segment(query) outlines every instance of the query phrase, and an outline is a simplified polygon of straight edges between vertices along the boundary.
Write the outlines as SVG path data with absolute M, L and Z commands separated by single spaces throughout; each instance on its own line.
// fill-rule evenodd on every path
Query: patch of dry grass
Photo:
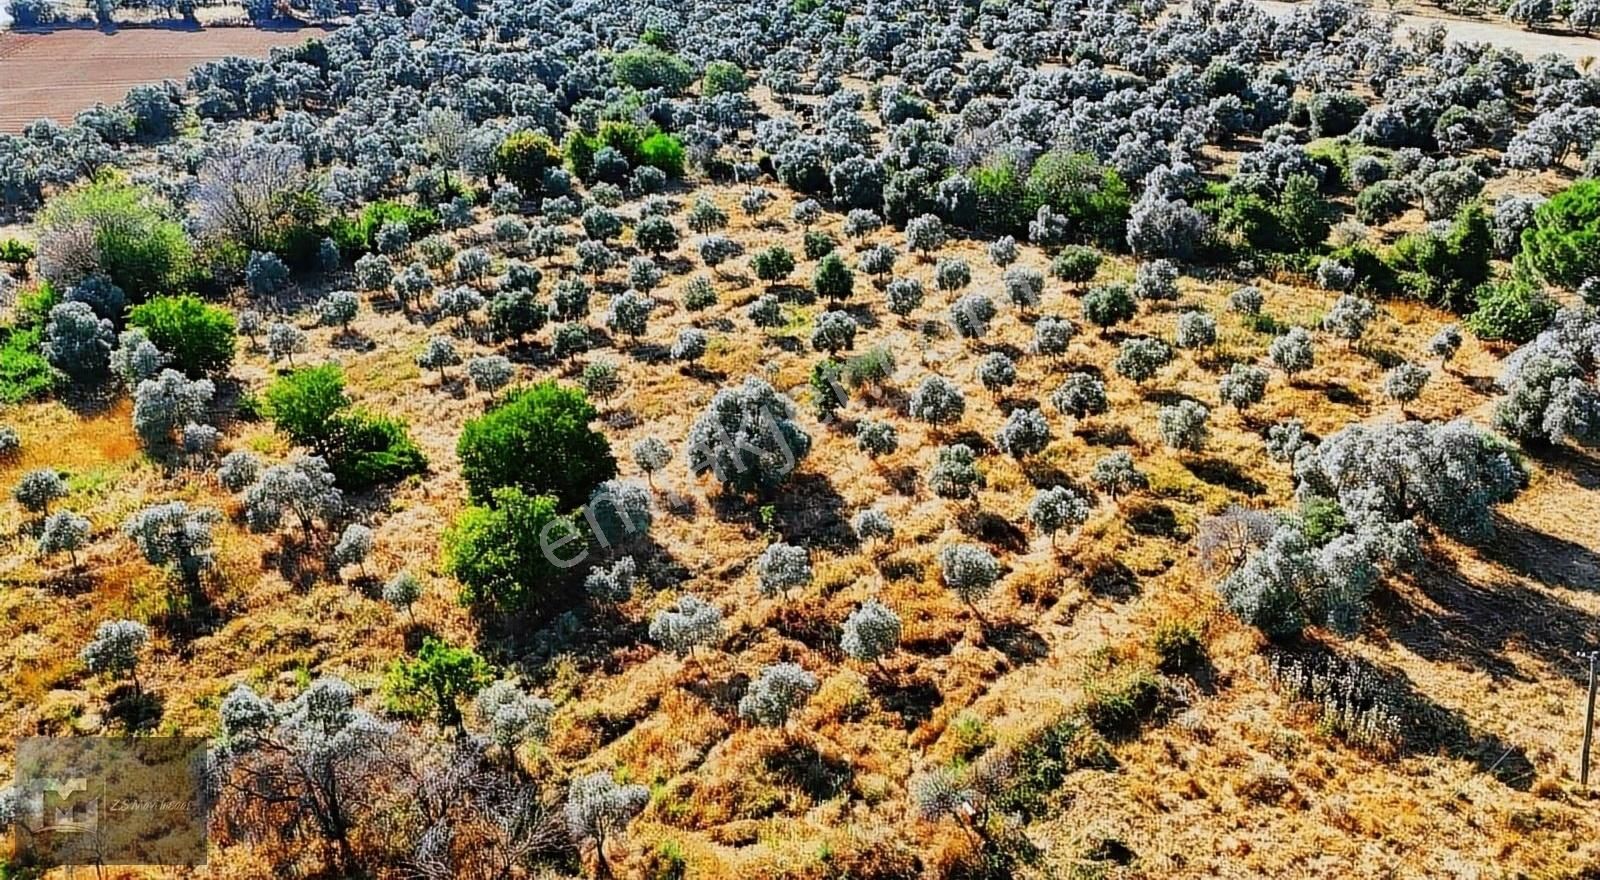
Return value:
M 1143 735 L 1112 744 L 1117 769 L 1071 772 L 1054 800 L 1060 811 L 1028 829 L 1043 851 L 1037 876 L 1080 869 L 1113 838 L 1133 853 L 1127 876 L 1459 876 L 1474 869 L 1556 877 L 1595 863 L 1596 822 L 1573 794 L 1578 672 L 1570 653 L 1591 643 L 1600 606 L 1592 524 L 1600 519 L 1600 463 L 1574 454 L 1532 461 L 1533 487 L 1504 511 L 1501 540 L 1481 549 L 1435 541 L 1429 570 L 1384 592 L 1370 630 L 1341 649 L 1406 677 L 1417 694 L 1463 724 L 1470 740 L 1385 761 L 1331 737 L 1265 682 L 1258 636 L 1223 616 L 1188 540 L 1202 518 L 1231 504 L 1268 508 L 1291 502 L 1290 473 L 1261 447 L 1266 426 L 1292 416 L 1323 436 L 1351 421 L 1400 417 L 1376 392 L 1387 358 L 1417 358 L 1446 315 L 1396 302 L 1357 348 L 1319 338 L 1316 367 L 1291 384 L 1275 373 L 1264 402 L 1243 414 L 1217 404 L 1216 379 L 1230 361 L 1264 362 L 1267 339 L 1225 309 L 1230 280 L 1183 278 L 1180 303 L 1149 307 L 1106 339 L 1086 327 L 1063 359 L 1018 357 L 1019 382 L 1000 400 L 976 383 L 975 366 L 985 350 L 1027 351 L 1032 323 L 1009 306 L 980 241 L 953 241 L 942 254 L 968 260 L 978 289 L 1002 304 L 991 334 L 977 345 L 917 329 L 944 316 L 954 298 L 933 285 L 933 264 L 902 257 L 896 269 L 925 283 L 929 301 L 907 322 L 886 313 L 873 281 L 859 275 L 850 307 L 865 319 L 855 349 L 889 348 L 898 365 L 882 398 L 856 397 L 833 424 L 802 415 L 815 447 L 791 486 L 773 498 L 775 532 L 812 548 L 815 584 L 784 599 L 761 597 L 751 563 L 768 540 L 756 511 L 728 502 L 678 460 L 652 480 L 662 503 L 643 565 L 651 586 L 574 641 L 554 631 L 532 635 L 530 654 L 512 657 L 455 602 L 456 586 L 439 570 L 438 539 L 465 501 L 453 450 L 461 425 L 489 403 L 484 395 L 417 370 L 412 358 L 438 326 L 397 311 L 364 311 L 352 339 L 315 327 L 308 362 L 338 359 L 361 406 L 404 417 L 433 465 L 427 475 L 352 501 L 378 534 L 369 572 L 379 579 L 407 567 L 426 585 L 413 622 L 322 564 L 327 547 L 244 530 L 236 503 L 206 474 L 149 463 L 136 449 L 124 405 L 84 418 L 52 403 L 22 407 L 5 417 L 23 430 L 24 456 L 0 469 L 0 484 L 45 463 L 73 473 L 73 495 L 60 504 L 91 516 L 95 537 L 78 584 L 61 560 L 38 559 L 21 510 L 0 504 L 0 714 L 10 718 L 0 749 L 22 733 L 104 729 L 108 684 L 83 674 L 74 656 L 98 620 L 120 615 L 162 621 L 171 587 L 118 533 L 122 518 L 145 503 L 177 497 L 223 510 L 218 569 L 208 581 L 212 625 L 183 635 L 158 626 L 145 682 L 164 702 L 163 728 L 209 734 L 218 698 L 239 681 L 285 696 L 312 674 L 339 673 L 370 692 L 388 664 L 427 631 L 483 648 L 559 704 L 552 741 L 521 756 L 540 778 L 610 768 L 656 792 L 622 859 L 639 875 L 681 862 L 691 877 L 941 876 L 973 857 L 971 837 L 952 824 L 924 824 L 909 817 L 906 790 L 914 773 L 973 751 L 974 739 L 1014 744 L 1082 702 L 1086 672 L 1111 654 L 1148 667 L 1150 633 L 1169 618 L 1201 623 L 1211 662 L 1190 688 L 1191 705 Z M 760 289 L 730 271 L 714 278 L 720 303 L 698 314 L 674 304 L 684 276 L 669 277 L 645 338 L 585 354 L 619 363 L 625 387 L 599 406 L 624 476 L 641 477 L 627 450 L 649 435 L 676 447 L 712 393 L 748 374 L 764 375 L 808 410 L 809 342 L 753 330 L 743 309 Z M 969 405 L 955 436 L 988 445 L 1013 405 L 1041 406 L 1054 433 L 1047 451 L 1021 464 L 990 450 L 976 508 L 934 498 L 924 482 L 941 437 L 903 415 L 903 396 L 934 372 L 961 383 Z M 1116 504 L 1102 498 L 1088 524 L 1056 545 L 1029 530 L 1024 511 L 1037 485 L 1085 482 L 1096 459 L 1118 448 L 1132 453 L 1152 488 Z M 1172 337 L 1180 310 L 1193 306 L 1217 315 L 1221 341 L 1213 353 L 1181 353 L 1142 388 L 1110 370 L 1121 336 Z M 785 732 L 749 729 L 735 711 L 746 681 L 775 661 L 797 661 L 822 679 L 819 692 Z M 712 598 L 727 612 L 729 640 L 688 660 L 662 653 L 642 637 L 651 613 L 688 591 Z M 1417 418 L 1487 417 L 1497 354 L 1471 342 L 1408 409 Z M 838 649 L 838 624 L 866 598 L 882 600 L 904 618 L 903 648 L 879 667 L 847 660 Z M 953 541 L 989 543 L 1006 566 L 1000 585 L 974 612 L 939 585 L 937 551 Z M 799 255 L 802 230 L 787 222 L 787 195 L 757 224 L 737 211 L 737 189 L 709 187 L 748 253 L 779 241 Z M 1154 415 L 1179 394 L 1212 407 L 1211 437 L 1203 453 L 1174 453 L 1161 444 Z M 1049 393 L 1076 367 L 1104 373 L 1113 409 L 1076 425 L 1048 406 Z M 1333 297 L 1283 279 L 1259 282 L 1278 321 L 1314 321 Z M 857 451 L 849 425 L 866 416 L 895 422 L 902 448 L 876 463 Z M 651 353 L 694 325 L 713 336 L 701 370 L 686 370 Z M 865 507 L 881 507 L 897 524 L 894 540 L 858 548 L 844 522 Z M 576 373 L 548 360 L 548 331 L 516 354 L 520 380 Z M 1079 318 L 1078 291 L 1051 280 L 1038 313 Z M 259 352 L 244 352 L 234 374 L 258 392 L 277 371 Z M 235 425 L 229 446 L 286 452 L 265 425 Z M 250 876 L 250 853 L 230 850 L 212 873 Z M 1127 259 L 1110 259 L 1100 280 L 1132 275 Z M 1514 774 L 1494 765 L 1496 743 L 1517 756 Z M 1047 255 L 1025 246 L 1020 264 L 1047 270 Z M 854 260 L 834 214 L 822 222 Z M 590 321 L 598 326 L 609 299 L 597 292 Z M 492 347 L 461 338 L 465 358 Z

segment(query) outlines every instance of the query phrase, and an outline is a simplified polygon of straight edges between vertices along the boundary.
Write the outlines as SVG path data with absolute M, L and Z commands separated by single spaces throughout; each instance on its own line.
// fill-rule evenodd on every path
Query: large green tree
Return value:
M 582 505 L 596 485 L 615 476 L 617 465 L 606 438 L 589 426 L 597 414 L 581 390 L 547 380 L 512 395 L 505 403 L 466 423 L 456 449 L 472 500 L 478 504 L 494 504 L 494 490 L 514 485 L 530 495 L 551 495 L 564 510 Z

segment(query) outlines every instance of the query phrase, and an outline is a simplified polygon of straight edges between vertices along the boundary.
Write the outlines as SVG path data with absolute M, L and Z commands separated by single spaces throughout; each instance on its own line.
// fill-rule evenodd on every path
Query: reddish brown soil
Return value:
M 120 100 L 133 85 L 171 78 L 182 80 L 195 64 L 227 55 L 264 56 L 272 46 L 297 43 L 322 32 L 315 28 L 261 30 L 243 27 L 227 28 L 215 27 L 195 30 L 128 28 L 109 33 L 88 29 L 66 29 L 43 33 L 0 33 L 0 132 L 15 132 L 41 116 L 68 122 L 78 111 L 99 101 L 109 103 Z

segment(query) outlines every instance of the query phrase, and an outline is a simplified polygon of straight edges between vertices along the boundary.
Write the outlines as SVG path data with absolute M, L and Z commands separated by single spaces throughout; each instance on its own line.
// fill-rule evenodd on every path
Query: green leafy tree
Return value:
M 560 586 L 565 570 L 559 563 L 581 559 L 587 549 L 576 521 L 557 512 L 557 500 L 548 496 L 531 496 L 514 487 L 496 490 L 490 499 L 493 505 L 473 506 L 463 511 L 443 538 L 444 568 L 463 585 L 462 600 L 466 605 L 499 613 L 541 619 L 560 610 L 566 597 Z
M 781 245 L 774 245 L 755 254 L 752 260 L 752 266 L 758 278 L 770 286 L 788 277 L 794 270 L 795 262 L 791 253 Z
M 750 84 L 742 68 L 730 61 L 716 60 L 707 63 L 702 79 L 701 90 L 703 96 L 712 97 L 723 94 L 741 94 L 749 90 Z
M 465 424 L 457 448 L 463 475 L 474 503 L 492 503 L 495 489 L 512 485 L 532 494 L 553 496 L 565 510 L 581 505 L 595 486 L 616 475 L 616 463 L 606 438 L 589 427 L 597 413 L 581 390 L 563 386 L 552 380 L 541 382 L 510 396 L 504 403 Z
M 339 365 L 330 363 L 321 366 L 298 368 L 282 375 L 269 386 L 263 398 L 266 412 L 276 426 L 296 443 L 325 453 L 327 444 L 337 428 L 338 417 L 352 402 L 346 393 L 343 373 Z
M 490 665 L 470 649 L 457 647 L 435 637 L 427 637 L 414 659 L 396 661 L 390 668 L 384 681 L 389 710 L 405 715 L 431 714 L 441 727 L 462 728 L 462 714 L 458 704 L 461 699 L 471 697 L 491 683 L 494 677 Z
M 1600 179 L 1581 180 L 1554 196 L 1536 211 L 1533 226 L 1522 233 L 1522 254 L 1530 266 L 1551 282 L 1576 289 L 1588 277 L 1600 276 Z
M 543 188 L 544 175 L 547 170 L 558 165 L 561 158 L 553 142 L 544 133 L 529 131 L 517 131 L 507 136 L 496 149 L 494 157 L 494 169 L 525 194 L 538 193 Z
M 672 95 L 680 93 L 694 81 L 693 72 L 689 64 L 678 57 L 653 46 L 645 45 L 618 54 L 612 58 L 613 74 L 620 83 L 641 90 L 658 88 Z
M 853 291 L 854 275 L 837 253 L 828 253 L 819 261 L 813 275 L 814 289 L 819 296 L 831 300 L 841 300 L 849 298 Z
M 136 303 L 161 292 L 185 287 L 195 262 L 189 239 L 171 209 L 148 190 L 107 177 L 54 196 L 38 218 L 40 272 L 53 283 L 64 284 L 75 280 L 78 272 L 93 271 L 105 276 L 125 292 Z
M 1445 235 L 1428 232 L 1411 233 L 1398 240 L 1385 260 L 1399 275 L 1400 281 L 1424 300 L 1457 313 L 1470 312 L 1476 300 L 1475 292 L 1492 277 L 1491 260 L 1494 252 L 1492 220 L 1482 206 L 1475 203 L 1463 208 Z

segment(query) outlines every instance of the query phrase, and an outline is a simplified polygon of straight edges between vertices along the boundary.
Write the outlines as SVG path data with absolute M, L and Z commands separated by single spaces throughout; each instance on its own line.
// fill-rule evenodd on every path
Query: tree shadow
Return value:
M 684 689 L 703 701 L 720 715 L 726 718 L 737 718 L 738 704 L 741 698 L 748 689 L 751 676 L 742 672 L 735 672 L 725 679 L 715 680 L 706 677 L 702 672 L 696 679 L 683 685 Z M 694 666 L 696 661 L 689 661 L 687 665 Z
M 882 682 L 877 687 L 879 700 L 885 711 L 900 716 L 904 729 L 912 730 L 931 719 L 934 712 L 943 702 L 943 694 L 933 680 L 921 677 L 914 677 L 908 680 Z
M 360 332 L 341 331 L 334 334 L 330 342 L 330 347 L 338 350 L 359 353 L 371 352 L 377 348 L 376 343 L 368 337 Z
M 1299 387 L 1323 392 L 1329 402 L 1340 405 L 1355 407 L 1366 405 L 1366 400 L 1346 384 L 1330 381 L 1318 383 L 1306 383 Z
M 850 551 L 856 548 L 858 542 L 845 514 L 846 503 L 829 478 L 820 474 L 803 472 L 792 475 L 776 500 L 775 528 L 786 542 Z
M 691 363 L 680 367 L 680 373 L 687 377 L 703 382 L 718 384 L 725 382 L 729 375 L 724 371 L 710 369 L 698 363 Z
M 1494 732 L 1475 727 L 1459 712 L 1444 706 L 1420 691 L 1405 671 L 1376 664 L 1360 656 L 1305 641 L 1290 648 L 1279 649 L 1270 655 L 1274 668 L 1290 657 L 1310 674 L 1291 677 L 1275 677 L 1274 687 L 1291 700 L 1305 707 L 1322 706 L 1323 713 L 1333 711 L 1343 718 L 1357 719 L 1382 713 L 1398 723 L 1386 745 L 1403 755 L 1424 755 L 1440 753 L 1475 764 L 1480 772 L 1490 773 L 1504 785 L 1522 792 L 1530 789 L 1537 771 L 1523 746 L 1508 742 Z M 1326 713 L 1321 722 L 1332 722 Z M 1377 745 L 1352 743 L 1358 747 Z
M 1495 537 L 1476 548 L 1487 558 L 1545 586 L 1589 592 L 1600 590 L 1600 552 L 1589 546 L 1552 535 L 1496 512 L 1494 516 Z
M 1251 497 L 1255 497 L 1265 494 L 1267 488 L 1260 481 L 1248 475 L 1235 463 L 1224 459 L 1214 458 L 1207 458 L 1182 461 L 1186 468 L 1197 478 L 1206 483 L 1224 488 Z
M 1600 458 L 1567 445 L 1538 447 L 1524 444 L 1523 449 L 1528 456 L 1551 470 L 1558 471 L 1571 479 L 1584 489 L 1600 489 Z
M 1007 395 L 996 398 L 996 404 L 1002 413 L 1008 416 L 1018 409 L 1039 409 L 1040 405 L 1036 399 L 1024 396 L 1015 396 Z
M 202 585 L 197 588 L 174 580 L 165 591 L 163 609 L 151 617 L 151 625 L 171 635 L 178 644 L 178 651 L 183 654 L 188 651 L 192 640 L 215 632 L 223 620 L 223 614 L 213 601 Z
M 660 365 L 671 361 L 670 349 L 666 346 L 656 343 L 647 343 L 635 342 L 626 348 L 628 354 L 634 361 L 654 366 Z
M 913 467 L 907 466 L 884 470 L 883 476 L 893 490 L 899 494 L 910 497 L 915 496 L 918 490 L 919 472 Z
M 1024 624 L 1016 621 L 995 623 L 980 623 L 984 642 L 998 650 L 1014 665 L 1025 665 L 1037 662 L 1049 654 L 1048 644 L 1039 634 Z
M 925 565 L 917 560 L 891 556 L 882 561 L 878 566 L 880 574 L 888 581 L 918 581 L 922 579 L 925 573 Z
M 852 317 L 862 329 L 875 329 L 880 326 L 880 322 L 871 305 L 865 304 L 850 304 L 846 303 L 841 306 L 837 304 L 829 304 L 834 308 L 840 308 Z
M 1533 587 L 1510 580 L 1480 586 L 1451 567 L 1427 566 L 1404 585 L 1397 585 L 1395 603 L 1385 607 L 1387 633 L 1416 654 L 1430 660 L 1484 669 L 1497 676 L 1526 682 L 1530 677 L 1519 669 L 1509 654 L 1513 651 L 1529 654 L 1576 683 L 1586 679 L 1586 666 L 1575 659 L 1579 653 L 1600 648 L 1600 619 Z
M 1077 433 L 1087 444 L 1092 446 L 1113 448 L 1130 446 L 1134 445 L 1134 440 L 1128 427 L 1121 424 L 1101 424 L 1097 423 L 1086 427 L 1080 427 Z
M 840 623 L 829 618 L 822 606 L 826 603 L 818 599 L 799 599 L 781 603 L 773 613 L 769 623 L 774 631 L 780 635 L 799 642 L 811 649 L 828 656 L 838 655 L 841 632 Z
M 952 445 L 959 444 L 968 446 L 975 454 L 980 456 L 992 454 L 996 451 L 991 442 L 981 434 L 973 430 L 965 430 L 951 434 L 941 439 L 941 445 Z
M 825 756 L 810 743 L 792 740 L 784 748 L 773 751 L 766 756 L 765 763 L 767 769 L 817 803 L 831 800 L 846 792 L 853 777 L 853 772 L 849 762 L 838 757 Z
M 1031 458 L 1020 463 L 1023 474 L 1031 486 L 1037 489 L 1043 489 L 1064 486 L 1080 493 L 1084 492 L 1084 487 L 1074 480 L 1065 470 L 1050 462 L 1037 458 Z
M 1188 540 L 1188 530 L 1183 527 L 1177 518 L 1175 511 L 1169 506 L 1156 502 L 1133 502 L 1126 507 L 1126 519 L 1132 531 L 1143 536 L 1166 538 L 1182 542 Z
M 957 518 L 957 526 L 964 533 L 985 543 L 1013 553 L 1026 552 L 1028 543 L 1027 535 L 1015 524 L 1000 515 L 984 510 L 979 509 L 962 511 Z
M 108 717 L 116 721 L 123 730 L 130 733 L 153 731 L 159 724 L 164 712 L 164 702 L 158 694 L 148 691 L 139 691 L 129 682 L 117 686 L 108 697 Z
M 1145 401 L 1157 404 L 1161 406 L 1173 406 L 1186 401 L 1199 403 L 1202 402 L 1192 396 L 1172 389 L 1163 389 L 1152 388 L 1140 390 L 1140 395 Z
M 1127 601 L 1140 595 L 1143 590 L 1136 574 L 1122 562 L 1113 560 L 1087 572 L 1084 577 L 1085 586 L 1092 595 L 1119 601 Z

